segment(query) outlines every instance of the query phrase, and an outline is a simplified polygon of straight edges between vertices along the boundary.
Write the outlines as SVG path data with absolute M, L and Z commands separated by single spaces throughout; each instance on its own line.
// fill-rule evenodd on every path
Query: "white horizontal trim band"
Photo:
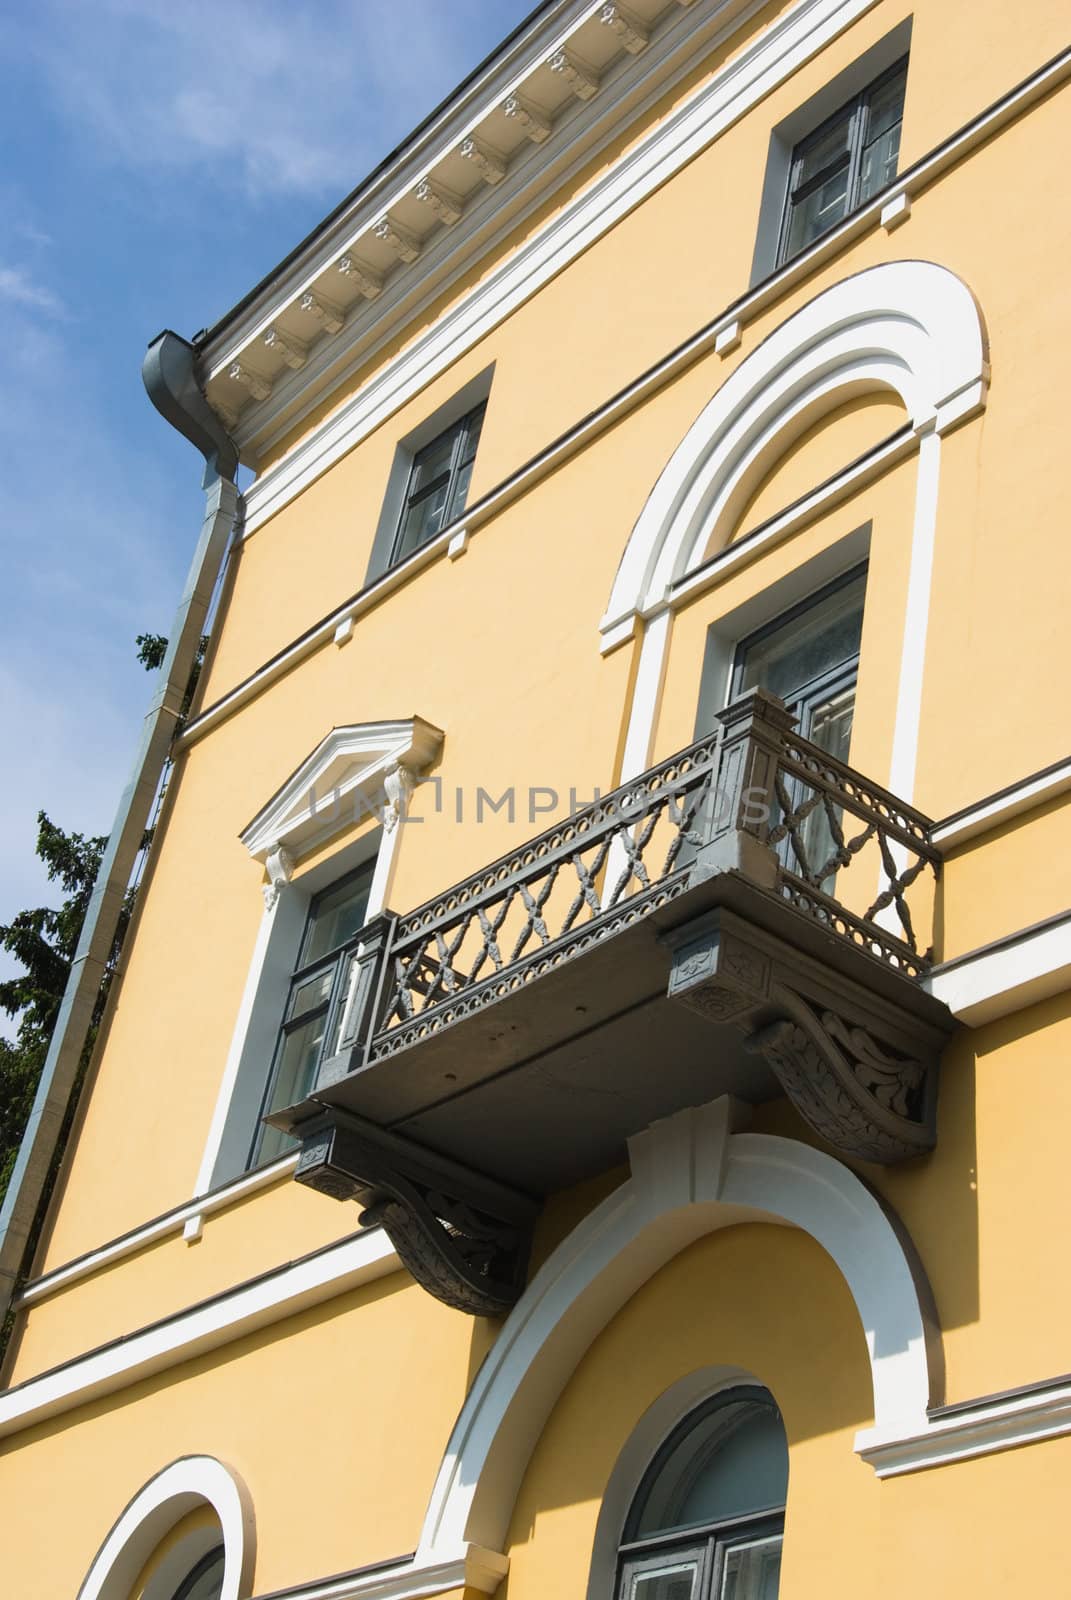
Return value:
M 1009 821 L 1071 790 L 1071 759 L 1033 776 L 937 824 L 932 833 L 933 842 L 943 849 L 948 850 L 992 831 Z
M 0 1394 L 0 1437 L 7 1436 L 226 1344 L 238 1338 L 394 1272 L 401 1265 L 386 1234 L 373 1229 L 212 1300 L 80 1357 Z
M 854 1448 L 880 1477 L 890 1477 L 923 1470 L 1034 1443 L 1071 1433 L 1071 1381 L 1064 1381 L 1044 1389 L 1033 1387 L 995 1399 L 982 1399 L 948 1416 L 936 1416 L 923 1431 L 900 1437 L 883 1436 L 876 1428 L 857 1433 Z
M 181 1207 L 160 1216 L 132 1231 L 27 1283 L 13 1303 L 18 1308 L 37 1303 L 71 1284 L 172 1234 L 182 1231 L 188 1221 L 223 1210 L 287 1176 L 297 1164 L 298 1155 L 296 1151 L 213 1192 L 193 1199 Z
M 1071 910 L 1038 925 L 1016 932 L 992 946 L 966 954 L 932 971 L 924 981 L 924 988 L 948 1006 L 953 1015 L 970 1026 L 980 1026 L 1071 989 Z
M 409 1562 L 380 1572 L 360 1573 L 306 1583 L 288 1590 L 275 1591 L 263 1600 L 414 1600 L 453 1589 L 468 1588 L 493 1594 L 508 1570 L 508 1557 L 470 1544 L 455 1556 L 430 1559 L 418 1556 Z

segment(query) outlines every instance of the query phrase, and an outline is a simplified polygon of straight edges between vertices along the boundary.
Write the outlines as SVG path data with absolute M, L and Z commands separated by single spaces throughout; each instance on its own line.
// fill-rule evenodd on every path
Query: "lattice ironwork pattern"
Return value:
M 939 870 L 940 854 L 930 841 L 930 821 L 806 740 L 787 739 L 777 763 L 768 842 L 779 848 L 782 858 L 781 893 L 797 909 L 911 977 L 921 977 L 929 962 L 930 950 L 921 948 L 916 921 L 932 915 L 932 888 Z M 845 872 L 854 867 L 851 883 L 845 882 Z
M 753 732 L 724 740 L 720 730 L 561 823 L 398 921 L 389 944 L 382 1002 L 370 1047 L 370 1060 L 381 1059 L 502 998 L 688 890 L 692 862 L 740 798 L 720 791 L 720 775 L 730 769 L 729 749 L 755 737 Z M 737 825 L 767 840 L 780 856 L 777 892 L 794 909 L 913 979 L 922 976 L 930 956 L 920 948 L 918 928 L 932 913 L 932 886 L 940 862 L 925 818 L 809 742 L 778 732 L 762 805 L 752 785 Z
M 687 887 L 686 862 L 704 840 L 698 824 L 717 774 L 720 737 L 713 734 L 571 817 L 399 921 L 391 944 L 385 1006 L 372 1050 L 372 1060 L 391 1053 L 526 984 L 674 897 Z

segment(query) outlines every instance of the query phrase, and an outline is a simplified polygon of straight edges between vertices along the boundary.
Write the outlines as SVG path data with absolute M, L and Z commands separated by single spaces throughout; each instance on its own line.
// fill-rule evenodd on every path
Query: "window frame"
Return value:
M 859 208 L 863 156 L 870 145 L 866 136 L 869 128 L 871 102 L 882 89 L 899 76 L 903 75 L 905 91 L 897 124 L 901 128 L 903 122 L 909 54 L 905 52 L 854 95 L 794 143 L 789 157 L 787 181 L 783 198 L 775 265 L 778 269 L 806 251 Z M 847 171 L 845 212 L 813 238 L 791 251 L 789 247 L 794 208 L 845 167 Z M 798 174 L 807 153 L 841 123 L 848 123 L 847 153 L 830 163 L 804 182 L 799 181 Z M 883 183 L 874 193 L 888 186 Z
M 195 1564 L 186 1574 L 172 1596 L 172 1600 L 187 1600 L 197 1583 L 223 1560 L 220 1573 L 221 1583 L 226 1576 L 226 1550 L 223 1542 L 215 1545 L 197 1560 Z
M 393 538 L 388 557 L 388 568 L 399 565 L 437 536 L 464 508 L 467 498 L 467 485 L 459 505 L 453 504 L 462 470 L 474 463 L 487 405 L 485 398 L 444 428 L 412 455 Z M 407 549 L 403 548 L 409 515 L 413 509 L 428 500 L 442 488 L 446 488 L 442 523 Z M 423 461 L 453 434 L 448 466 L 426 485 L 414 490 L 413 485 Z M 475 432 L 475 440 L 470 453 L 469 444 Z
M 866 590 L 869 562 L 865 560 L 835 577 L 738 639 L 735 643 L 730 671 L 728 704 L 738 697 L 748 649 L 777 632 L 822 603 L 832 595 L 862 579 L 864 583 L 863 604 L 865 613 Z M 792 703 L 801 707 L 796 731 L 800 737 L 810 739 L 811 715 L 814 705 L 858 680 L 861 650 L 856 650 L 852 656 L 801 684 L 799 700 Z
M 637 1538 L 630 1534 L 649 1494 L 682 1441 L 716 1411 L 744 1401 L 771 1410 L 784 1425 L 778 1405 L 768 1390 L 753 1384 L 735 1384 L 722 1389 L 689 1409 L 661 1441 L 633 1492 L 618 1545 L 613 1592 L 614 1600 L 627 1600 L 633 1579 L 670 1561 L 695 1559 L 696 1571 L 691 1600 L 718 1600 L 724 1574 L 726 1555 L 734 1546 L 764 1537 L 783 1536 L 786 1505 L 763 1507 L 748 1513 Z
M 329 1042 L 333 1039 L 344 1005 L 352 956 L 360 944 L 370 915 L 369 910 L 377 861 L 376 855 L 372 855 L 330 881 L 312 895 L 308 902 L 294 966 L 286 989 L 269 1069 L 250 1141 L 245 1170 L 250 1173 L 288 1153 L 286 1144 L 268 1158 L 263 1153 L 263 1144 L 269 1132 L 264 1120 L 272 1107 L 288 1036 L 323 1014 L 324 1029 L 316 1060 L 316 1071 L 322 1065 Z M 361 877 L 366 878 L 366 904 L 361 926 L 343 942 L 311 960 L 304 960 L 304 951 L 319 907 L 328 896 Z M 318 973 L 334 969 L 327 1000 L 292 1016 L 288 1015 L 292 995 Z

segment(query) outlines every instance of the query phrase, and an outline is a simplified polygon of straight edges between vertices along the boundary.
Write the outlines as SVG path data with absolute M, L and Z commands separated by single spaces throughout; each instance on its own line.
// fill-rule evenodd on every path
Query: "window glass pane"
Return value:
M 883 133 L 867 147 L 863 154 L 860 176 L 860 202 L 864 202 L 896 177 L 900 143 L 901 124 L 897 123 Z
M 485 408 L 481 407 L 466 422 L 466 438 L 462 448 L 460 460 L 464 463 L 471 463 L 475 456 L 481 434 Z
M 330 996 L 334 968 L 330 967 L 309 978 L 293 985 L 286 1013 L 287 1020 L 300 1016 L 326 1004 Z
M 901 72 L 871 93 L 868 103 L 866 138 L 871 143 L 902 120 L 906 81 L 906 67 Z
M 364 924 L 373 863 L 369 863 L 366 867 L 317 898 L 313 906 L 305 936 L 300 965 L 304 966 L 346 943 Z
M 804 709 L 801 732 L 836 759 L 848 762 L 856 687 L 853 682 L 848 686 L 823 696 Z M 833 862 L 836 840 L 830 818 L 823 805 L 809 812 L 802 825 L 803 860 L 799 860 L 799 852 L 793 844 L 788 864 L 808 877 L 827 893 L 833 893 L 836 873 Z M 841 808 L 835 807 L 833 813 L 838 830 L 844 828 Z M 810 793 L 801 785 L 800 800 Z M 829 873 L 821 871 L 827 864 L 831 864 Z
M 810 712 L 807 738 L 838 760 L 847 761 L 849 751 L 855 699 L 855 687 L 853 685 L 818 701 Z
M 405 514 L 394 559 L 398 561 L 409 555 L 437 533 L 444 523 L 449 483 L 445 480 L 425 498 L 410 506 Z
M 697 1567 L 692 1563 L 686 1565 L 668 1564 L 663 1569 L 634 1574 L 625 1592 L 629 1600 L 691 1600 L 696 1593 Z
M 433 441 L 415 456 L 409 486 L 409 497 L 413 496 L 425 489 L 437 479 L 446 475 L 449 471 L 454 444 L 458 430 L 456 426 Z
M 842 118 L 813 140 L 806 140 L 795 150 L 800 166 L 794 170 L 794 187 L 798 189 L 827 168 L 842 161 L 846 164 L 849 150 L 851 116 L 846 113 Z
M 848 212 L 848 168 L 846 164 L 841 170 L 834 174 L 809 194 L 792 205 L 785 254 L 788 259 L 801 251 L 840 221 Z
M 742 646 L 734 693 L 740 693 L 759 686 L 780 697 L 790 706 L 794 706 L 810 683 L 857 657 L 859 650 L 866 579 L 864 574 L 837 589 L 779 627 Z
M 218 1600 L 222 1593 L 222 1586 L 225 1573 L 225 1550 L 221 1547 L 198 1563 L 182 1582 L 174 1596 L 174 1600 Z
M 629 1538 L 637 1538 L 711 1522 L 722 1521 L 785 1504 L 788 1469 L 787 1443 L 781 1418 L 773 1404 L 743 1398 L 705 1409 L 671 1448 L 654 1478 L 641 1493 L 643 1497 L 633 1514 Z
M 777 1600 L 780 1573 L 782 1540 L 779 1535 L 732 1546 L 726 1552 L 722 1583 L 719 1590 L 719 1600 Z
M 315 1077 L 327 1014 L 322 1012 L 305 1022 L 297 1025 L 280 1039 L 277 1067 L 269 1109 L 273 1111 L 290 1105 L 304 1098 L 311 1088 Z
M 454 480 L 454 484 L 451 493 L 448 511 L 444 521 L 450 521 L 464 509 L 473 468 L 473 461 L 471 460 L 460 467 Z

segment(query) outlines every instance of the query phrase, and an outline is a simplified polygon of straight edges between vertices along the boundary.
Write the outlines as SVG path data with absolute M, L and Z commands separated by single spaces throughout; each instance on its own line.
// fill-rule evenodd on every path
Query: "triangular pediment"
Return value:
M 281 845 L 295 859 L 363 816 L 381 809 L 385 799 L 385 780 L 400 767 L 417 776 L 434 763 L 442 747 L 443 732 L 418 717 L 400 721 L 366 723 L 333 728 L 242 831 L 240 838 L 252 855 L 262 860 Z

